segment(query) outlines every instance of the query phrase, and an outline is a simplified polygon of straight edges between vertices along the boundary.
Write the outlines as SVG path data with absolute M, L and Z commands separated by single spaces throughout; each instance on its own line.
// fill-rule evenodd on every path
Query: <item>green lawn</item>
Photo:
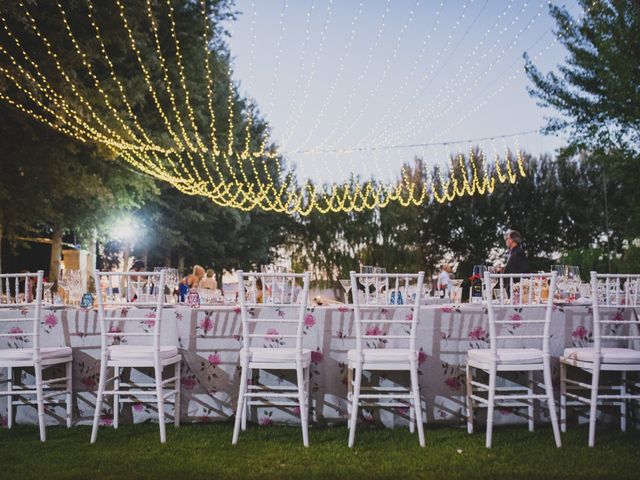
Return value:
M 345 427 L 312 428 L 310 434 L 311 448 L 302 448 L 299 428 L 292 427 L 251 427 L 242 435 L 237 446 L 230 445 L 232 426 L 228 423 L 184 425 L 176 430 L 168 425 L 168 442 L 164 445 L 159 444 L 157 424 L 125 425 L 117 431 L 107 427 L 101 428 L 97 444 L 89 445 L 90 427 L 81 426 L 72 428 L 52 427 L 47 430 L 48 442 L 40 444 L 36 426 L 20 426 L 12 430 L 0 429 L 0 479 L 111 478 L 174 478 L 179 479 L 218 478 L 252 478 L 259 479 L 282 478 L 462 478 L 513 479 L 524 478 L 640 478 L 640 432 L 624 433 L 602 427 L 598 433 L 596 449 L 588 449 L 586 428 L 572 428 L 563 438 L 565 445 L 562 449 L 555 449 L 550 428 L 542 428 L 530 434 L 524 426 L 495 428 L 494 449 L 484 449 L 484 431 L 469 436 L 461 427 L 427 428 L 427 448 L 419 448 L 416 436 L 403 429 L 392 430 L 365 426 L 359 428 L 354 450 L 347 449 L 347 431 Z

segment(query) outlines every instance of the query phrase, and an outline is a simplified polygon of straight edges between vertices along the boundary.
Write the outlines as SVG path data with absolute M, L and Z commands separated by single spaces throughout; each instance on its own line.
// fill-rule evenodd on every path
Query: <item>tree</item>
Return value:
M 543 106 L 556 110 L 561 115 L 549 119 L 546 128 L 548 133 L 565 132 L 569 141 L 563 155 L 581 154 L 582 158 L 589 163 L 588 173 L 600 175 L 593 194 L 602 200 L 590 213 L 601 218 L 602 222 L 597 228 L 607 236 L 608 249 L 619 251 L 622 238 L 633 239 L 640 236 L 640 195 L 637 186 L 640 156 L 640 51 L 640 3 L 636 0 L 605 0 L 596 2 L 579 0 L 586 14 L 579 20 L 573 19 L 565 7 L 551 6 L 550 11 L 557 25 L 556 35 L 566 48 L 568 53 L 565 64 L 558 66 L 558 72 L 551 72 L 545 75 L 536 68 L 525 54 L 527 74 L 532 82 L 529 92 Z
M 189 117 L 188 106 L 193 108 L 193 119 L 201 132 L 211 130 L 204 57 L 203 22 L 200 3 L 184 0 L 173 2 L 173 15 L 180 42 L 182 63 L 189 66 L 183 86 L 168 8 L 166 2 L 122 2 L 141 61 L 134 54 L 118 10 L 113 3 L 93 2 L 92 8 L 84 1 L 70 0 L 64 5 L 65 13 L 53 3 L 38 5 L 13 3 L 1 6 L 11 32 L 22 32 L 20 45 L 5 30 L 0 40 L 8 53 L 0 58 L 6 74 L 0 81 L 0 90 L 10 98 L 24 98 L 25 93 L 13 79 L 25 77 L 11 58 L 28 64 L 25 51 L 49 79 L 52 88 L 34 87 L 26 105 L 59 101 L 50 91 L 69 93 L 69 83 L 75 94 L 61 97 L 70 109 L 81 113 L 81 120 L 99 131 L 113 129 L 112 135 L 134 143 L 139 129 L 161 144 L 168 134 L 150 90 L 154 90 L 164 111 L 172 113 L 172 128 Z M 151 178 L 131 170 L 107 148 L 74 141 L 19 114 L 3 103 L 0 107 L 11 114 L 1 126 L 7 143 L 0 146 L 12 159 L 14 169 L 0 180 L 0 199 L 22 198 L 21 193 L 36 193 L 41 202 L 21 216 L 14 214 L 13 206 L 23 206 L 20 202 L 4 202 L 5 209 L 0 212 L 0 224 L 12 232 L 16 229 L 48 230 L 54 241 L 51 270 L 55 278 L 63 232 L 71 230 L 81 235 L 107 224 L 122 211 L 140 207 L 148 193 L 153 193 L 155 186 Z M 179 263 L 203 258 L 224 267 L 266 262 L 280 232 L 280 221 L 269 214 L 247 214 L 217 207 L 208 199 L 187 197 L 162 184 L 160 197 L 153 200 L 148 207 L 149 233 L 155 235 L 146 247 L 166 259 L 174 255 Z M 266 141 L 267 126 L 255 107 L 240 97 L 230 77 L 230 55 L 225 44 L 222 22 L 234 16 L 228 0 L 206 0 L 204 6 L 210 25 L 207 45 L 214 82 L 212 86 L 218 145 L 225 149 L 228 138 L 233 138 L 235 150 L 242 150 L 249 132 L 253 152 Z M 258 173 L 252 176 L 252 181 L 274 180 L 273 188 L 278 188 L 281 180 L 274 162 L 258 166 Z M 229 181 L 243 174 L 240 162 L 233 161 L 220 173 Z M 38 36 L 31 30 L 29 15 L 33 16 L 43 37 Z M 166 68 L 166 78 L 156 47 L 156 31 Z M 77 45 L 63 26 L 63 14 L 68 20 Z M 34 131 L 27 142 L 20 142 L 24 131 Z M 57 61 L 45 47 L 44 37 L 52 47 Z M 232 135 L 228 133 L 230 115 L 234 118 Z M 147 66 L 148 80 L 143 74 L 139 62 Z M 99 25 L 101 33 L 98 38 L 95 25 Z M 90 11 L 95 23 L 88 21 Z M 63 71 L 74 73 L 65 77 Z M 114 73 L 120 84 L 113 80 Z
M 630 152 L 637 156 L 640 149 L 640 48 L 640 3 L 635 0 L 605 0 L 594 2 L 590 0 L 578 0 L 585 13 L 580 20 L 574 19 L 564 6 L 550 5 L 550 12 L 557 25 L 556 35 L 569 52 L 565 64 L 558 66 L 558 73 L 552 71 L 545 76 L 535 67 L 525 54 L 527 74 L 534 85 L 528 90 L 532 96 L 538 99 L 541 106 L 554 108 L 562 116 L 549 119 L 546 130 L 552 132 L 568 132 L 569 145 L 574 151 L 585 149 L 589 150 Z

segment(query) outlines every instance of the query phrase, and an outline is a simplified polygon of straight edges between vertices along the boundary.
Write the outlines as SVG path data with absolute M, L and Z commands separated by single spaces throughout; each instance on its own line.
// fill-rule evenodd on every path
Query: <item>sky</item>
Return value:
M 447 162 L 449 153 L 466 152 L 476 144 L 490 157 L 516 147 L 536 154 L 553 151 L 563 144 L 563 139 L 537 133 L 552 113 L 541 108 L 525 89 L 530 84 L 524 72 L 523 52 L 527 52 L 537 66 L 546 72 L 563 62 L 566 52 L 554 34 L 556 26 L 549 14 L 548 1 L 486 0 L 235 0 L 239 18 L 228 25 L 235 78 L 242 94 L 253 99 L 271 126 L 271 135 L 290 166 L 294 164 L 300 178 L 310 178 L 319 182 L 340 182 L 352 173 L 388 181 L 397 178 L 402 164 L 419 155 L 430 164 Z M 575 0 L 562 1 L 575 17 L 582 13 Z

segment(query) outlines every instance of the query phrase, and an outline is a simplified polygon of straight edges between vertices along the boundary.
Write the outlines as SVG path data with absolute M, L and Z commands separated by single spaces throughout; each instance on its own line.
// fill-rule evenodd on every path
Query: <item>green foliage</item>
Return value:
M 581 154 L 589 166 L 590 181 L 600 185 L 593 195 L 601 196 L 606 209 L 586 209 L 590 214 L 602 216 L 610 248 L 619 250 L 622 239 L 640 237 L 640 194 L 637 187 L 640 157 L 640 55 L 640 3 L 635 0 L 609 0 L 601 1 L 579 0 L 585 14 L 579 19 L 573 18 L 565 7 L 552 5 L 549 10 L 557 25 L 556 35 L 568 51 L 565 63 L 557 67 L 557 72 L 541 73 L 527 57 L 526 71 L 532 83 L 529 92 L 541 106 L 554 109 L 560 116 L 548 119 L 546 130 L 552 133 L 563 132 L 569 140 L 563 155 Z M 600 177 L 598 183 L 593 179 L 596 175 Z
M 0 145 L 2 168 L 0 179 L 0 225 L 4 234 L 11 236 L 58 231 L 72 232 L 76 238 L 87 239 L 97 229 L 102 240 L 108 243 L 103 261 L 107 264 L 115 262 L 113 248 L 122 244 L 109 241 L 111 227 L 124 212 L 133 212 L 144 229 L 135 243 L 136 255 L 148 257 L 150 265 L 203 264 L 226 268 L 239 267 L 250 268 L 269 261 L 289 219 L 264 212 L 247 213 L 219 207 L 206 198 L 187 196 L 134 170 L 105 148 L 81 143 L 62 135 L 1 102 L 0 110 Z M 26 10 L 17 1 L 0 5 L 12 32 L 19 32 L 24 49 L 50 80 L 54 89 L 63 94 L 70 91 L 68 81 L 56 68 L 41 39 L 34 34 L 25 15 L 30 11 L 78 93 L 64 99 L 70 107 L 84 113 L 82 118 L 100 131 L 104 131 L 96 118 L 103 118 L 113 131 L 111 135 L 135 144 L 131 131 L 138 133 L 129 107 L 149 137 L 161 145 L 170 143 L 165 125 L 150 93 L 151 88 L 156 92 L 162 108 L 172 120 L 172 130 L 180 132 L 179 121 L 188 122 L 186 95 L 180 82 L 176 48 L 172 36 L 166 1 L 151 0 L 150 7 L 157 24 L 162 53 L 177 108 L 173 108 L 148 15 L 146 2 L 121 2 L 151 84 L 147 84 L 114 2 L 93 2 L 93 15 L 117 77 L 121 81 L 124 95 L 111 77 L 110 69 L 88 17 L 88 4 L 83 0 L 62 2 L 74 36 L 110 102 L 106 102 L 63 27 L 62 16 L 55 2 L 25 2 Z M 232 97 L 235 149 L 243 150 L 247 128 L 251 134 L 250 148 L 257 151 L 267 132 L 267 125 L 256 108 L 239 95 L 229 75 L 229 53 L 222 24 L 236 15 L 229 0 L 206 0 L 206 11 L 210 21 L 209 60 L 213 78 L 213 105 L 218 146 L 226 149 L 229 123 L 228 97 Z M 204 25 L 199 2 L 180 0 L 172 2 L 189 97 L 200 134 L 211 130 L 203 50 Z M 279 182 L 274 162 L 259 166 L 259 178 L 263 181 L 271 173 L 277 189 Z M 0 39 L 14 57 L 24 60 L 18 46 L 2 30 Z M 0 76 L 0 89 L 12 96 L 21 94 L 7 76 Z M 229 180 L 240 173 L 238 164 L 212 173 Z M 9 72 L 16 69 L 4 54 L 0 62 Z M 92 106 L 95 117 L 87 111 L 85 103 Z M 110 107 L 118 111 L 119 122 Z
M 557 25 L 556 35 L 568 51 L 564 65 L 558 66 L 558 72 L 543 74 L 527 59 L 526 71 L 533 84 L 530 93 L 539 100 L 540 105 L 555 109 L 561 116 L 549 120 L 547 127 L 548 132 L 566 131 L 571 146 L 574 150 L 584 149 L 606 151 L 614 150 L 638 154 L 640 143 L 640 42 L 640 4 L 635 0 L 606 0 L 594 2 L 590 0 L 578 0 L 586 14 L 580 19 L 573 18 L 564 6 L 550 5 L 550 12 Z
M 630 246 L 625 242 L 626 247 L 619 252 L 609 250 L 605 247 L 589 247 L 570 250 L 564 253 L 558 263 L 568 265 L 576 265 L 580 267 L 581 276 L 583 281 L 588 281 L 589 277 L 589 272 L 594 271 L 599 272 L 603 272 L 635 274 L 640 271 L 640 247 L 634 246 Z
M 295 265 L 301 268 L 316 267 L 318 275 L 326 284 L 335 286 L 339 278 L 346 278 L 350 269 L 358 269 L 359 264 L 383 266 L 390 271 L 413 271 L 424 270 L 429 274 L 435 273 L 443 262 L 457 263 L 457 277 L 464 278 L 471 274 L 474 265 L 505 261 L 504 233 L 510 228 L 519 229 L 524 236 L 532 270 L 548 269 L 561 252 L 596 243 L 606 231 L 600 174 L 591 162 L 573 160 L 562 157 L 556 160 L 546 155 L 538 158 L 523 154 L 526 175 L 513 185 L 497 183 L 493 194 L 465 196 L 443 205 L 431 200 L 419 206 L 403 207 L 393 202 L 384 209 L 358 213 L 315 215 L 299 219 L 298 228 L 288 241 Z M 404 167 L 418 184 L 437 175 L 435 170 L 428 173 L 422 161 Z

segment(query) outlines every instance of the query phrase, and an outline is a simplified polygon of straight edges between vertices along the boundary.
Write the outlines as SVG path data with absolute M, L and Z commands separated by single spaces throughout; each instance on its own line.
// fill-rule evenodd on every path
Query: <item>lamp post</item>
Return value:
M 117 220 L 112 229 L 112 237 L 123 242 L 123 263 L 122 268 L 123 272 L 128 271 L 129 267 L 128 265 L 130 256 L 134 245 L 135 240 L 141 227 L 139 223 L 131 216 L 124 216 Z

